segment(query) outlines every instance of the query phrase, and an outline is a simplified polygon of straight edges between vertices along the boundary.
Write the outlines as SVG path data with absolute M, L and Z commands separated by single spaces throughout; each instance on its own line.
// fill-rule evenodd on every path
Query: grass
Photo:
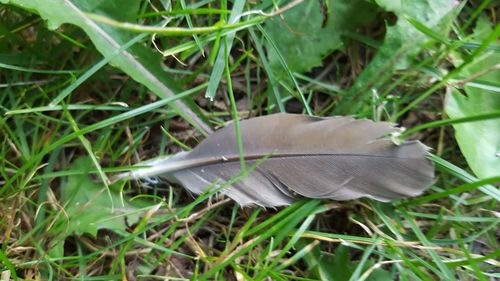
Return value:
M 92 19 L 109 24 L 110 36 L 130 38 L 114 49 L 97 48 L 89 31 L 67 24 L 52 32 L 39 16 L 12 5 L 0 5 L 0 219 L 0 279 L 87 280 L 191 280 L 387 280 L 493 280 L 499 278 L 498 207 L 498 185 L 500 173 L 493 177 L 478 179 L 469 168 L 455 139 L 452 124 L 499 119 L 499 110 L 453 119 L 444 115 L 443 99 L 451 84 L 460 88 L 470 82 L 498 93 L 499 85 L 481 80 L 482 75 L 499 69 L 494 68 L 462 77 L 460 72 L 476 59 L 498 50 L 499 25 L 494 22 L 492 31 L 481 41 L 474 39 L 474 27 L 481 18 L 496 19 L 494 1 L 468 2 L 451 19 L 451 30 L 444 35 L 413 18 L 408 21 L 428 39 L 407 67 L 398 71 L 389 71 L 395 62 L 386 62 L 379 75 L 362 82 L 359 74 L 371 61 L 382 42 L 386 14 L 380 13 L 375 21 L 351 34 L 344 49 L 325 54 L 322 66 L 305 73 L 295 73 L 265 27 L 269 15 L 257 11 L 282 13 L 283 1 L 246 4 L 222 1 L 182 1 L 170 11 L 154 1 L 143 1 L 134 17 L 138 24 L 131 26 L 109 17 L 91 15 Z M 342 202 L 303 199 L 287 207 L 272 209 L 241 207 L 228 199 L 210 192 L 195 198 L 182 188 L 164 182 L 112 183 L 109 177 L 143 160 L 193 147 L 211 130 L 233 119 L 286 111 L 325 116 L 338 114 L 339 110 L 366 118 L 388 120 L 408 126 L 405 137 L 419 138 L 434 150 L 432 158 L 437 170 L 435 184 L 421 197 L 385 203 L 365 199 Z M 68 190 L 91 189 L 94 184 L 105 187 L 103 198 L 114 196 L 123 201 L 146 202 L 150 205 L 123 210 L 120 201 L 107 205 L 92 197 L 75 212 L 74 201 L 64 199 Z M 135 55 L 131 57 L 146 66 L 146 72 L 141 72 L 120 61 L 125 50 Z M 167 56 L 143 56 L 154 33 L 156 46 Z M 120 225 L 109 230 L 111 224 L 100 224 L 94 235 L 88 228 L 102 217 Z M 270 47 L 278 51 L 279 70 L 269 62 L 266 52 Z M 368 87 L 351 99 L 344 98 L 355 83 Z M 89 176 L 78 188 L 71 186 L 71 179 L 82 175 Z M 84 157 L 91 159 L 85 168 L 73 164 Z M 162 61 L 162 73 L 147 64 Z M 154 78 L 136 81 L 145 73 L 151 73 Z M 246 173 L 256 167 L 241 162 Z M 162 28 L 156 24 L 166 22 L 170 28 Z M 455 65 L 458 55 L 467 58 Z M 147 47 L 138 51 L 136 41 Z M 395 50 L 394 61 L 403 56 Z M 241 154 L 244 150 L 240 139 L 238 148 Z M 242 18 L 240 8 L 249 13 Z M 204 97 L 206 93 L 214 97 L 213 101 Z

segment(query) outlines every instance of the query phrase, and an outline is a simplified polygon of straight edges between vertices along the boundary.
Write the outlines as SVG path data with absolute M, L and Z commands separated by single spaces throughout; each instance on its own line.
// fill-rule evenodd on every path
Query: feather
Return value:
M 311 198 L 321 198 L 337 200 L 347 200 L 365 197 L 383 201 L 420 195 L 431 183 L 434 176 L 434 169 L 431 162 L 426 158 L 427 148 L 417 140 L 395 145 L 388 136 L 399 129 L 388 123 L 354 119 L 342 116 L 330 117 L 315 117 L 292 114 L 275 114 L 240 121 L 241 137 L 243 143 L 245 163 L 251 165 L 260 159 L 269 156 L 246 176 L 220 191 L 243 205 L 279 206 L 290 204 L 299 196 Z M 234 124 L 232 123 L 209 136 L 190 152 L 182 152 L 169 158 L 150 161 L 143 164 L 150 167 L 129 172 L 129 176 L 135 179 L 153 176 L 163 176 L 176 181 L 195 194 L 199 194 L 215 182 L 224 183 L 241 173 L 240 156 L 238 151 Z

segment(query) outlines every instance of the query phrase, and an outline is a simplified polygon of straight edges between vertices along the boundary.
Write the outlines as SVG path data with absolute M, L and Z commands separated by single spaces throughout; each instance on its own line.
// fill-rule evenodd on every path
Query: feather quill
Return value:
M 388 136 L 398 129 L 387 122 L 375 122 L 368 120 L 357 120 L 350 117 L 337 116 L 333 117 L 315 117 L 292 114 L 274 114 L 240 121 L 241 137 L 243 142 L 245 162 L 250 165 L 261 158 L 268 157 L 246 176 L 221 191 L 242 205 L 255 204 L 268 207 L 286 205 L 291 203 L 299 196 L 311 198 L 326 198 L 336 200 L 347 200 L 366 197 L 381 201 L 420 195 L 431 183 L 434 176 L 434 169 L 431 162 L 426 158 L 427 148 L 418 141 L 405 142 L 399 145 L 394 144 Z M 209 136 L 190 152 L 182 152 L 169 158 L 150 161 L 144 163 L 148 168 L 132 171 L 127 175 L 134 179 L 155 176 L 163 176 L 176 181 L 192 192 L 198 194 L 202 192 L 216 181 L 225 182 L 238 175 L 241 171 L 234 126 L 232 123 Z

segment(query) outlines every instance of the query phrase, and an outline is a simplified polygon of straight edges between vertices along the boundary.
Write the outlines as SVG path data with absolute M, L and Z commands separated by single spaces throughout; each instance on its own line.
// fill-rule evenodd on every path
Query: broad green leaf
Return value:
M 279 52 L 286 62 L 289 68 L 293 72 L 305 72 L 316 66 L 321 66 L 323 57 L 344 45 L 341 39 L 343 32 L 353 31 L 362 24 L 371 21 L 376 14 L 374 11 L 377 7 L 368 1 L 358 0 L 351 1 L 347 0 L 328 0 L 326 1 L 306 1 L 284 13 L 282 16 L 277 16 L 266 21 L 265 30 L 272 39 L 277 47 Z M 279 55 L 269 42 L 267 46 L 270 65 L 275 71 L 282 70 Z M 321 7 L 320 2 L 329 2 L 325 5 Z
M 471 83 L 466 83 L 463 88 L 465 95 L 458 90 L 454 88 L 447 97 L 447 101 L 445 109 L 450 118 L 460 118 L 480 113 L 484 113 L 500 109 L 500 91 L 488 90 L 488 87 L 481 87 L 480 85 L 489 83 L 494 84 L 500 81 L 500 71 L 497 66 L 496 70 L 491 69 L 500 62 L 500 53 L 491 52 L 477 58 L 467 67 L 460 73 L 460 77 L 469 77 L 482 71 L 492 70 Z M 453 125 L 457 142 L 470 167 L 479 178 L 486 178 L 500 175 L 500 118 L 491 120 Z M 480 39 L 491 32 L 491 24 L 483 19 L 478 22 L 478 25 L 475 30 L 476 38 Z M 484 31 L 489 29 L 489 33 Z
M 59 215 L 57 223 L 53 226 L 59 228 L 60 232 L 66 236 L 74 234 L 79 235 L 87 233 L 95 237 L 99 229 L 105 229 L 125 231 L 127 226 L 138 222 L 138 221 L 149 208 L 153 204 L 143 200 L 134 200 L 132 203 L 127 196 L 121 197 L 119 193 L 115 191 L 111 191 L 111 197 L 107 192 L 104 186 L 91 180 L 85 173 L 91 167 L 93 167 L 92 161 L 88 158 L 80 158 L 75 161 L 70 169 L 76 171 L 82 171 L 82 174 L 73 175 L 68 177 L 67 183 L 63 185 L 61 192 L 61 203 L 64 209 L 64 215 Z
M 379 82 L 384 75 L 390 75 L 396 70 L 408 68 L 414 57 L 421 49 L 424 44 L 432 38 L 418 29 L 408 20 L 410 19 L 423 25 L 429 29 L 433 30 L 435 34 L 446 35 L 450 29 L 452 12 L 457 2 L 453 0 L 376 0 L 375 2 L 386 11 L 394 13 L 397 17 L 397 22 L 393 25 L 388 25 L 383 43 L 378 49 L 376 55 L 369 64 L 358 77 L 353 85 L 349 90 L 347 98 L 342 100 L 338 106 L 338 114 L 344 114 L 357 112 L 367 103 L 352 103 L 352 99 L 360 99 L 369 100 L 372 96 L 365 94 Z
M 106 25 L 99 24 L 90 19 L 86 13 L 96 13 L 117 20 L 134 22 L 139 9 L 140 1 L 130 0 L 117 1 L 95 0 L 79 0 L 75 1 L 67 0 L 0 0 L 0 3 L 15 5 L 32 12 L 38 13 L 42 18 L 46 20 L 50 29 L 55 29 L 65 23 L 73 24 L 84 30 L 100 53 L 107 58 L 109 58 L 112 65 L 121 69 L 136 81 L 142 84 L 161 98 L 172 96 L 179 92 L 182 87 L 170 79 L 162 69 L 161 64 L 162 60 L 160 55 L 141 44 L 136 44 L 118 55 L 114 53 L 122 45 L 131 40 L 135 34 Z M 193 111 L 193 106 L 187 106 L 185 101 L 175 101 L 174 107 L 180 115 L 202 131 L 210 131 L 209 127 Z
M 106 15 L 116 20 L 130 22 L 134 22 L 139 11 L 141 2 L 133 0 L 110 1 L 96 0 L 72 0 L 81 10 Z
M 303 257 L 308 266 L 308 271 L 312 277 L 318 278 L 319 280 L 332 281 L 346 281 L 350 280 L 358 264 L 352 260 L 349 253 L 349 247 L 340 244 L 336 249 L 334 255 L 327 253 L 322 253 L 319 247 L 317 247 Z M 376 268 L 365 280 L 370 281 L 392 280 L 391 275 L 386 271 L 380 268 Z M 305 245 L 304 241 L 300 241 L 298 245 L 299 249 Z M 367 263 L 367 268 L 372 266 L 374 262 L 370 260 Z
M 375 2 L 386 11 L 394 13 L 398 18 L 396 24 L 392 26 L 387 26 L 386 35 L 383 44 L 378 51 L 376 56 L 369 66 L 370 70 L 382 67 L 386 60 L 391 59 L 402 50 L 404 52 L 399 60 L 395 61 L 394 69 L 404 69 L 408 67 L 415 54 L 419 52 L 423 44 L 428 41 L 430 36 L 420 31 L 410 22 L 410 18 L 420 23 L 439 34 L 446 35 L 450 28 L 451 21 L 447 21 L 446 17 L 453 9 L 456 5 L 454 0 L 376 0 Z

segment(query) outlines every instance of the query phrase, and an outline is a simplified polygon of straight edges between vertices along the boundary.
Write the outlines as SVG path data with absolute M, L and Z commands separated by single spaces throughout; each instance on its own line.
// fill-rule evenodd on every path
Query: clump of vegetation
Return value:
M 500 26 L 497 22 L 498 3 L 491 1 L 420 0 L 416 1 L 362 0 L 266 1 L 156 1 L 54 0 L 49 4 L 42 1 L 0 0 L 0 234 L 0 279 L 129 280 L 493 280 L 499 278 L 498 211 L 500 172 Z M 289 206 L 275 209 L 243 208 L 221 195 L 205 194 L 195 197 L 172 183 L 159 179 L 113 182 L 111 177 L 144 160 L 191 149 L 211 131 L 231 120 L 275 113 L 290 112 L 319 116 L 348 115 L 397 123 L 407 128 L 402 137 L 421 140 L 430 147 L 436 171 L 435 184 L 421 197 L 382 203 L 366 199 L 338 202 L 303 199 Z

